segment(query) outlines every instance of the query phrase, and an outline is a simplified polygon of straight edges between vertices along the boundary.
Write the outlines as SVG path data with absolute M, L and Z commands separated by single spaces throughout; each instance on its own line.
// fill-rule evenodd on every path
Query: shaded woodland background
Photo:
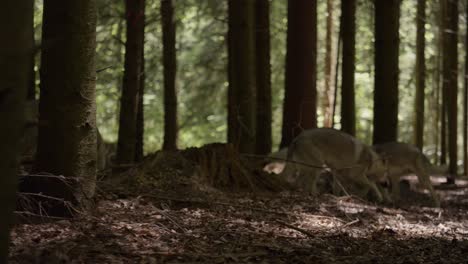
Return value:
M 92 208 L 98 179 L 129 172 L 127 176 L 146 166 L 145 158 L 167 161 L 153 152 L 158 150 L 173 151 L 187 148 L 166 162 L 176 167 L 188 160 L 198 163 L 211 177 L 215 174 L 233 176 L 236 187 L 266 186 L 276 190 L 277 186 L 261 175 L 253 182 L 247 175 L 248 167 L 238 153 L 266 155 L 289 144 L 302 130 L 317 127 L 334 127 L 355 136 L 369 145 L 392 141 L 401 141 L 416 144 L 435 164 L 448 165 L 447 183 L 455 183 L 456 178 L 467 173 L 467 42 L 468 4 L 464 1 L 447 0 L 433 1 L 390 0 L 386 1 L 349 0 L 337 1 L 200 0 L 52 1 L 21 0 L 6 5 L 0 14 L 0 34 L 8 36 L 8 40 L 0 44 L 0 83 L 0 118 L 6 122 L 1 134 L 0 169 L 6 176 L 0 179 L 1 192 L 0 205 L 7 220 L 0 225 L 0 262 L 7 257 L 8 232 L 16 197 L 17 171 L 20 170 L 20 192 L 34 194 L 40 199 L 59 198 L 55 202 L 31 212 L 40 215 L 43 208 L 50 216 L 67 217 L 73 215 L 69 208 L 81 212 Z M 208 185 L 226 188 L 231 182 L 207 177 Z M 226 141 L 229 145 L 207 144 Z
M 227 73 L 228 57 L 226 45 L 228 13 L 227 1 L 185 1 L 173 7 L 175 53 L 177 64 L 172 75 L 177 89 L 177 142 L 179 147 L 198 146 L 211 142 L 221 142 L 226 140 L 227 126 L 227 97 L 228 77 Z M 424 150 L 434 161 L 437 153 L 442 156 L 440 129 L 442 94 L 442 40 L 440 27 L 442 22 L 441 4 L 437 2 L 425 3 L 425 17 L 416 20 L 418 1 L 402 1 L 399 14 L 398 83 L 398 137 L 400 141 L 416 143 L 413 135 L 416 112 L 415 101 L 418 76 L 422 76 L 425 97 Z M 98 70 L 96 83 L 97 123 L 104 140 L 116 143 L 118 134 L 119 110 L 124 66 L 126 34 L 125 6 L 123 2 L 99 1 L 97 5 L 96 66 Z M 144 142 L 145 154 L 154 151 L 163 146 L 164 128 L 164 83 L 162 18 L 160 1 L 146 1 L 146 6 L 144 50 L 144 97 L 145 127 Z M 340 27 L 340 1 L 319 1 L 317 5 L 317 111 L 317 122 L 319 126 L 331 125 L 330 115 L 333 110 L 335 88 L 348 83 L 342 81 L 342 55 L 337 56 Z M 368 1 L 356 1 L 356 40 L 355 90 L 356 104 L 356 136 L 371 144 L 373 112 L 372 98 L 374 87 L 374 5 Z M 280 142 L 284 88 L 287 22 L 287 1 L 273 1 L 269 13 L 271 50 L 270 54 L 272 99 L 272 146 L 276 147 Z M 462 112 L 464 83 L 465 23 L 464 5 L 460 2 L 457 33 L 458 59 L 458 104 L 459 108 L 458 127 L 463 128 L 463 117 Z M 423 40 L 425 69 L 416 69 L 417 45 L 417 25 L 414 21 L 424 21 Z M 34 28 L 36 44 L 41 42 L 42 17 L 42 3 L 36 0 L 34 16 Z M 341 128 L 341 95 L 338 90 L 333 122 L 336 128 Z M 37 53 L 35 72 L 39 71 L 40 52 Z M 39 74 L 36 74 L 36 90 L 40 81 Z M 462 132 L 456 141 L 462 143 Z

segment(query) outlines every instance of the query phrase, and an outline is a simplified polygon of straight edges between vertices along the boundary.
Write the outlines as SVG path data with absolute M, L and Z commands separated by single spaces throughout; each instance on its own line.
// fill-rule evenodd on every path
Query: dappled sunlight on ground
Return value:
M 267 260 L 283 263 L 310 263 L 314 261 L 329 263 L 333 260 L 345 263 L 355 261 L 377 261 L 381 263 L 396 263 L 394 258 L 438 263 L 431 256 L 444 252 L 452 256 L 453 263 L 466 254 L 468 247 L 468 215 L 466 211 L 455 208 L 433 208 L 413 206 L 402 208 L 382 207 L 351 197 L 337 197 L 327 195 L 317 198 L 283 194 L 277 196 L 251 197 L 244 195 L 226 195 L 205 199 L 184 199 L 180 197 L 149 198 L 140 196 L 106 200 L 99 203 L 94 216 L 87 216 L 73 221 L 67 220 L 37 225 L 20 225 L 13 231 L 12 263 L 32 263 L 37 258 L 63 259 L 64 263 L 74 260 L 78 263 L 147 263 L 174 262 L 200 262 L 207 263 L 220 262 L 251 263 L 261 260 Z M 428 248 L 432 250 L 430 254 L 426 252 Z
M 441 208 L 430 207 L 431 198 L 421 187 L 414 175 L 405 176 L 401 186 L 401 201 L 397 204 L 377 204 L 352 196 L 337 197 L 327 194 L 316 197 L 285 191 L 279 192 L 282 188 L 281 181 L 269 182 L 268 177 L 253 170 L 252 178 L 244 178 L 248 183 L 254 180 L 268 189 L 254 188 L 245 192 L 240 188 L 223 191 L 207 184 L 203 179 L 223 180 L 223 189 L 230 184 L 231 174 L 227 171 L 222 175 L 214 174 L 209 178 L 204 178 L 193 162 L 176 153 L 167 156 L 158 154 L 122 176 L 122 180 L 108 185 L 100 183 L 96 206 L 91 214 L 81 215 L 75 219 L 36 224 L 19 224 L 12 231 L 11 254 L 11 263 L 23 264 L 34 263 L 268 263 L 439 263 L 465 263 L 468 250 L 468 183 L 465 178 L 458 180 L 456 186 L 444 185 L 445 177 L 431 177 L 437 193 L 441 198 Z M 222 168 L 234 168 L 245 170 L 250 167 L 234 167 L 224 162 L 218 166 L 206 167 L 205 171 Z M 218 160 L 205 158 L 206 164 L 210 164 Z M 182 167 L 178 170 L 173 170 L 174 164 Z M 223 160 L 224 155 L 214 156 Z M 245 173 L 236 175 L 247 176 L 251 174 Z M 198 157 L 194 151 L 190 156 Z M 217 150 L 224 150 L 217 145 Z

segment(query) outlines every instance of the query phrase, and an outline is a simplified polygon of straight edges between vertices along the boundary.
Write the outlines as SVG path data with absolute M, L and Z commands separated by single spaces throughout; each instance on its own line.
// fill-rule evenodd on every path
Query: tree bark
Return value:
M 400 0 L 388 0 L 384 1 L 375 1 L 375 60 L 374 117 L 373 124 L 374 128 L 373 137 L 373 143 L 378 144 L 397 140 L 398 118 L 398 81 L 399 29 Z
M 254 17 L 255 1 L 247 0 L 228 0 L 228 78 L 229 82 L 228 93 L 228 142 L 234 145 L 241 153 L 251 153 L 255 152 L 256 124 L 256 83 L 255 60 L 255 46 Z
M 354 136 L 356 131 L 355 96 L 355 80 L 354 76 L 355 72 L 355 55 L 356 51 L 355 47 L 356 19 L 355 15 L 356 11 L 356 0 L 341 0 L 341 8 L 342 12 L 340 25 L 342 28 L 341 32 L 343 41 L 342 66 L 342 76 L 341 99 L 341 129 L 347 133 Z
M 269 0 L 256 0 L 256 17 L 256 62 L 257 102 L 257 119 L 256 152 L 258 154 L 267 154 L 271 152 L 272 144 L 272 106 L 271 83 L 270 47 L 270 15 L 269 17 L 270 7 Z
M 466 30 L 465 35 L 465 79 L 464 87 L 463 114 L 463 158 L 464 170 L 463 172 L 466 177 L 468 174 L 468 19 L 465 19 L 467 32 Z M 468 4 L 466 4 L 466 14 L 468 18 Z
M 415 146 L 422 150 L 423 146 L 424 125 L 425 91 L 425 79 L 426 75 L 425 56 L 425 35 L 426 13 L 426 0 L 418 0 L 417 7 L 417 14 L 416 21 L 417 29 L 416 52 L 416 68 L 415 72 L 416 86 L 415 107 L 414 132 L 414 140 Z
M 457 49 L 458 41 L 458 1 L 446 0 L 444 22 L 444 34 L 443 57 L 443 88 L 447 96 L 447 103 L 446 107 L 448 126 L 448 143 L 449 165 L 449 172 L 448 183 L 454 183 L 454 178 L 457 173 L 457 116 L 458 64 L 458 53 Z
M 176 51 L 175 47 L 176 41 L 176 27 L 174 17 L 174 11 L 173 0 L 161 0 L 161 9 L 163 41 L 163 55 L 164 77 L 164 133 L 163 150 L 173 150 L 177 149 L 177 105 L 176 82 Z
M 141 51 L 141 71 L 138 96 L 138 105 L 137 120 L 136 135 L 135 158 L 135 162 L 141 162 L 144 156 L 144 101 L 145 79 L 145 61 L 144 46 Z
M 24 128 L 24 103 L 28 86 L 28 77 L 31 66 L 31 57 L 34 53 L 30 35 L 32 28 L 29 22 L 33 14 L 32 1 L 24 0 L 20 1 L 8 1 L 3 3 L 0 12 L 0 36 L 8 36 L 8 41 L 0 41 L 0 84 L 0 118 L 2 121 L 2 129 L 0 129 L 0 171 L 1 175 L 0 180 L 0 213 L 1 217 L 0 226 L 0 263 L 7 263 L 9 244 L 9 234 L 10 228 L 13 223 L 13 212 L 16 204 L 17 176 L 17 163 L 19 152 L 20 137 Z
M 28 71 L 28 85 L 27 94 L 26 96 L 27 100 L 35 100 L 36 96 L 36 89 L 35 80 L 36 76 L 35 71 L 35 58 L 36 54 L 34 46 L 35 46 L 34 25 L 34 9 L 35 1 L 29 1 L 31 6 L 28 10 L 31 9 L 33 10 L 32 13 L 27 19 L 28 26 L 31 28 L 28 32 L 29 36 L 29 40 L 28 43 L 32 43 L 33 49 L 32 53 L 31 51 L 30 54 L 30 61 L 29 65 L 30 67 Z
M 325 50 L 326 48 L 325 59 L 325 65 L 324 74 L 325 82 L 324 86 L 323 105 L 324 120 L 323 127 L 331 127 L 332 125 L 333 112 L 332 109 L 334 97 L 334 80 L 333 63 L 334 59 L 333 52 L 333 15 L 334 11 L 333 4 L 333 0 L 327 0 L 327 10 L 326 31 Z
M 43 186 L 50 196 L 59 197 L 85 206 L 89 199 L 94 195 L 96 175 L 96 116 L 95 93 L 96 72 L 95 65 L 96 29 L 96 9 L 94 0 L 78 0 L 62 1 L 44 0 L 44 6 L 42 43 L 48 44 L 42 51 L 40 76 L 41 80 L 40 91 L 38 141 L 35 171 L 43 171 L 78 179 L 78 186 L 74 186 L 73 193 L 62 184 L 52 184 Z
M 447 110 L 446 112 L 447 105 L 446 100 L 447 102 L 447 94 L 445 88 L 444 81 L 444 76 L 442 76 L 441 85 L 441 110 L 440 108 L 441 114 L 441 127 L 440 125 L 441 133 L 440 132 L 441 141 L 440 139 L 441 149 L 440 164 L 443 165 L 447 164 Z M 441 57 L 440 55 L 441 61 L 441 70 L 443 75 L 444 62 L 444 58 L 445 32 L 446 4 L 446 0 L 439 0 L 440 2 L 440 45 Z
M 142 58 L 141 53 L 143 48 L 144 30 L 144 10 L 145 0 L 126 0 L 126 34 L 125 57 L 123 83 L 120 107 L 120 113 L 118 139 L 116 159 L 116 164 L 133 164 L 136 153 L 137 130 L 138 100 L 139 96 Z
M 288 0 L 288 21 L 286 62 L 285 91 L 283 114 L 282 137 L 280 146 L 281 148 L 289 145 L 292 141 L 302 130 L 317 127 L 317 121 L 316 109 L 317 105 L 316 79 L 317 31 L 317 2 L 308 0 Z
M 434 72 L 435 76 L 434 78 L 435 82 L 436 95 L 434 111 L 436 127 L 435 136 L 435 154 L 436 152 L 435 164 L 442 164 L 441 155 L 441 131 L 442 133 L 441 116 L 442 113 L 441 91 L 442 51 L 443 33 L 443 25 L 442 21 L 443 13 L 443 0 L 439 0 L 437 3 L 439 7 L 437 11 L 435 11 L 436 21 L 438 30 L 436 40 L 436 48 L 437 52 L 436 57 L 436 67 Z

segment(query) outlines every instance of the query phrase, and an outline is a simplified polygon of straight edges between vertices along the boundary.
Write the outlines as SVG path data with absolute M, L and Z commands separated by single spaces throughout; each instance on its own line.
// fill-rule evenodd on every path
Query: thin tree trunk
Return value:
M 457 48 L 458 40 L 458 1 L 447 0 L 445 8 L 444 31 L 444 37 L 443 72 L 444 86 L 443 88 L 446 92 L 448 105 L 446 106 L 448 126 L 448 143 L 449 165 L 449 176 L 447 179 L 447 183 L 454 183 L 457 172 L 457 135 L 457 119 L 458 67 L 458 52 Z
M 138 98 L 138 105 L 137 120 L 136 135 L 135 158 L 135 162 L 139 162 L 142 161 L 144 154 L 144 104 L 143 106 L 144 101 L 145 79 L 145 61 L 144 46 L 141 51 L 141 71 Z
M 51 173 L 67 177 L 79 179 L 78 184 L 71 190 L 64 183 L 46 184 L 42 186 L 45 194 L 85 205 L 94 194 L 96 175 L 96 130 L 95 81 L 96 77 L 95 60 L 96 34 L 96 9 L 94 0 L 62 1 L 44 0 L 44 6 L 42 43 L 49 43 L 48 47 L 42 50 L 40 75 L 41 79 L 40 92 L 38 141 L 35 171 Z M 52 214 L 69 214 L 58 205 L 51 208 Z
M 424 125 L 425 121 L 424 119 L 425 87 L 426 66 L 425 65 L 425 35 L 426 13 L 426 0 L 418 0 L 417 9 L 416 26 L 417 24 L 416 57 L 416 68 L 415 72 L 416 86 L 415 107 L 414 132 L 414 140 L 415 146 L 422 150 L 423 146 Z
M 317 67 L 316 63 L 317 41 L 317 2 L 306 0 L 288 0 L 288 22 L 286 62 L 285 91 L 283 114 L 282 137 L 280 147 L 287 147 L 292 141 L 302 130 L 317 127 L 317 117 L 316 113 L 317 103 L 316 78 Z
M 464 19 L 466 23 L 465 42 L 465 75 L 464 94 L 463 107 L 464 105 L 463 112 L 463 158 L 464 170 L 463 172 L 466 177 L 468 174 L 468 47 L 468 19 Z M 466 4 L 466 17 L 468 18 L 468 4 Z
M 399 30 L 400 0 L 387 0 L 385 1 L 375 1 L 375 58 L 374 119 L 373 143 L 376 144 L 393 141 L 397 141 L 398 115 L 398 80 Z
M 24 128 L 24 111 L 23 107 L 28 87 L 28 77 L 31 66 L 31 60 L 30 59 L 33 54 L 33 45 L 29 34 L 32 29 L 29 22 L 33 15 L 33 11 L 31 1 L 19 0 L 21 1 L 8 1 L 3 3 L 0 12 L 0 36 L 8 36 L 8 41 L 0 41 L 0 81 L 3 85 L 0 88 L 0 118 L 2 121 L 2 128 L 0 132 L 0 211 L 1 218 L 0 223 L 0 263 L 7 263 L 9 244 L 9 234 L 10 228 L 13 223 L 13 213 L 16 202 L 17 178 L 17 163 L 19 152 L 20 136 Z
M 342 0 L 341 5 L 342 12 L 340 24 L 342 28 L 341 32 L 343 39 L 342 66 L 342 76 L 341 99 L 341 129 L 347 133 L 354 136 L 356 131 L 355 97 L 355 80 L 354 76 L 355 72 L 355 47 L 356 19 L 355 15 L 356 11 L 356 0 Z
M 337 102 L 339 86 L 339 78 L 338 73 L 340 69 L 340 60 L 342 41 L 341 26 L 338 34 L 338 38 L 336 52 L 335 69 L 334 67 L 335 72 L 334 77 L 334 83 L 333 98 L 332 102 L 333 106 L 332 105 L 331 122 L 331 128 L 335 128 L 335 121 Z
M 122 65 L 124 61 L 124 54 L 122 51 L 125 47 L 125 43 L 123 42 L 124 34 L 124 24 L 125 20 L 124 18 L 120 18 L 117 25 L 116 36 L 115 41 L 115 45 L 117 45 L 116 51 L 115 55 L 117 59 L 117 65 Z M 116 90 L 120 93 L 118 94 L 121 95 L 123 86 L 123 78 L 116 78 L 115 81 Z M 121 107 L 120 103 L 118 103 L 115 110 L 116 113 L 120 113 Z M 116 123 L 120 122 L 119 121 L 119 116 L 115 114 Z
M 436 47 L 437 51 L 436 60 L 435 78 L 434 76 L 435 83 L 436 95 L 434 111 L 436 127 L 435 134 L 435 151 L 436 155 L 435 162 L 441 164 L 441 158 L 439 150 L 440 146 L 441 146 L 440 141 L 442 129 L 441 120 L 442 105 L 441 98 L 441 77 L 442 59 L 443 27 L 442 19 L 443 15 L 443 0 L 440 0 L 436 3 L 439 4 L 439 9 L 435 12 L 438 29 L 436 41 Z
M 164 77 L 164 133 L 163 150 L 173 150 L 177 149 L 177 105 L 176 82 L 176 51 L 175 47 L 176 41 L 176 28 L 174 16 L 174 8 L 172 0 L 161 0 L 161 9 L 163 41 L 163 55 Z
M 255 60 L 255 46 L 254 17 L 255 1 L 247 0 L 228 0 L 228 7 L 228 72 L 229 85 L 228 92 L 228 142 L 232 144 L 238 148 L 240 152 L 247 153 L 251 153 L 255 152 L 256 124 L 256 83 Z
M 441 132 L 440 136 L 441 138 L 440 142 L 441 146 L 441 149 L 440 164 L 443 165 L 447 164 L 447 109 L 446 111 L 447 106 L 446 99 L 447 101 L 447 96 L 444 87 L 441 87 L 442 91 L 441 112 L 441 128 L 440 126 Z M 444 82 L 443 79 L 442 82 Z
M 441 127 L 440 125 L 441 133 L 440 132 L 441 140 L 441 149 L 440 164 L 443 165 L 447 164 L 447 124 L 446 119 L 447 115 L 446 106 L 446 102 L 447 98 L 445 86 L 445 77 L 442 72 L 441 89 L 442 93 L 441 104 Z M 440 35 L 440 42 L 441 54 L 440 58 L 442 58 L 441 65 L 441 69 L 443 73 L 444 65 L 444 56 L 445 34 L 446 4 L 446 0 L 440 0 L 440 30 L 441 28 Z
M 141 55 L 143 47 L 144 31 L 144 12 L 145 0 L 126 0 L 126 29 L 125 58 L 123 83 L 120 107 L 120 113 L 118 139 L 116 158 L 116 164 L 133 164 L 136 154 L 137 128 L 137 124 L 138 106 L 140 86 L 142 57 Z
M 270 18 L 269 14 L 270 10 L 269 0 L 256 0 L 256 17 L 256 67 L 257 97 L 257 119 L 256 154 L 266 154 L 271 152 L 272 144 L 272 107 L 271 84 L 270 46 Z
M 333 27 L 333 14 L 334 10 L 333 5 L 333 0 L 327 0 L 327 11 L 326 34 L 325 47 L 326 51 L 325 56 L 325 67 L 324 72 L 325 78 L 323 104 L 324 122 L 323 127 L 332 127 L 332 108 L 334 91 L 333 64 Z

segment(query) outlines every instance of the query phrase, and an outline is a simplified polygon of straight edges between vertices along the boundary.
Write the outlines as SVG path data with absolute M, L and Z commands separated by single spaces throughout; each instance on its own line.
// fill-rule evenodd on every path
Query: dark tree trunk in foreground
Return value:
M 447 94 L 445 88 L 444 82 L 444 78 L 442 75 L 442 80 L 440 85 L 441 87 L 441 107 L 440 111 L 441 115 L 440 136 L 441 138 L 440 143 L 441 147 L 440 164 L 443 165 L 447 164 L 447 110 L 446 112 L 447 105 L 446 100 L 447 102 Z M 440 39 L 439 46 L 439 58 L 441 59 L 440 68 L 441 72 L 443 72 L 444 62 L 443 56 L 444 51 L 445 39 L 445 24 L 446 10 L 445 12 L 446 6 L 446 0 L 439 0 L 440 4 L 440 8 L 439 12 L 440 16 L 439 27 L 439 35 Z
M 138 162 L 142 161 L 144 154 L 144 107 L 143 102 L 144 104 L 145 72 L 145 61 L 144 48 L 142 48 L 141 57 L 141 68 L 140 83 L 138 97 L 138 106 L 137 119 L 136 136 L 135 157 L 135 161 Z
M 96 125 L 95 86 L 96 74 L 95 63 L 96 31 L 96 12 L 94 0 L 78 0 L 62 1 L 44 0 L 44 7 L 42 37 L 42 43 L 49 44 L 42 49 L 40 77 L 41 75 L 39 114 L 39 122 L 37 156 L 35 171 L 42 172 L 44 171 L 78 180 L 78 185 L 71 191 L 62 184 L 46 184 L 44 193 L 48 193 L 52 196 L 58 197 L 77 202 L 82 204 L 94 195 L 96 175 Z
M 176 82 L 176 50 L 175 46 L 176 42 L 176 27 L 174 17 L 174 8 L 172 0 L 161 0 L 161 8 L 163 43 L 163 55 L 164 77 L 164 135 L 163 150 L 173 150 L 177 149 L 177 136 L 178 132 L 177 123 L 177 105 Z
M 423 147 L 424 123 L 425 123 L 424 119 L 425 86 L 425 78 L 426 74 L 425 59 L 425 37 L 426 11 L 426 0 L 418 0 L 417 9 L 416 26 L 417 24 L 416 57 L 416 69 L 415 73 L 416 83 L 415 109 L 414 132 L 414 143 L 421 151 Z
M 447 102 L 446 104 L 447 97 L 447 93 L 445 90 L 443 86 L 441 87 L 442 91 L 442 95 L 441 106 L 440 112 L 441 110 L 441 125 L 440 129 L 441 129 L 440 133 L 441 141 L 440 139 L 441 149 L 440 164 L 443 165 L 447 164 Z
M 255 152 L 256 122 L 256 84 L 255 61 L 255 26 L 254 13 L 255 1 L 249 0 L 229 0 L 228 3 L 228 60 L 228 78 L 229 82 L 228 93 L 228 141 L 238 148 L 241 153 L 251 153 Z
M 334 58 L 332 49 L 333 43 L 333 15 L 334 11 L 333 6 L 333 0 L 327 0 L 327 15 L 326 30 L 325 51 L 326 49 L 325 58 L 325 65 L 324 74 L 325 82 L 324 86 L 323 103 L 323 108 L 324 120 L 323 127 L 331 127 L 333 122 L 332 123 L 333 113 L 334 90 L 333 63 Z
M 27 19 L 28 27 L 31 27 L 28 31 L 29 37 L 28 43 L 32 43 L 33 49 L 32 53 L 31 51 L 30 54 L 30 60 L 28 74 L 28 83 L 27 94 L 26 96 L 27 100 L 35 100 L 36 96 L 36 92 L 35 77 L 36 79 L 35 70 L 35 56 L 36 54 L 34 46 L 35 46 L 34 29 L 34 9 L 35 1 L 33 0 L 29 1 L 30 5 L 32 6 L 28 8 L 33 10 L 32 12 Z
M 270 53 L 270 21 L 269 10 L 270 12 L 269 0 L 256 0 L 256 60 L 257 104 L 257 119 L 256 154 L 267 154 L 271 152 L 272 144 L 272 107 L 271 103 L 272 99 L 271 92 L 271 76 Z
M 355 80 L 354 76 L 355 72 L 355 45 L 356 19 L 355 15 L 356 11 L 356 0 L 341 0 L 341 10 L 342 10 L 340 26 L 342 27 L 341 31 L 343 43 L 342 66 L 342 76 L 341 99 L 341 129 L 347 133 L 354 136 L 356 127 L 355 104 Z
M 286 64 L 285 87 L 285 94 L 283 112 L 282 138 L 280 147 L 287 147 L 291 142 L 302 130 L 317 127 L 316 109 L 317 103 L 316 80 L 317 22 L 317 5 L 316 1 L 304 0 L 288 0 L 288 23 Z
M 463 112 L 463 158 L 464 170 L 463 172 L 466 177 L 468 174 L 468 33 L 466 33 L 465 36 L 465 77 L 464 89 Z M 466 14 L 468 18 L 468 3 L 466 6 Z M 468 19 L 466 19 L 466 27 L 468 30 Z
M 448 183 L 454 183 L 454 178 L 457 173 L 457 102 L 458 78 L 458 53 L 457 49 L 458 39 L 458 1 L 447 0 L 445 5 L 444 28 L 443 61 L 443 88 L 447 94 L 446 106 L 448 126 L 448 143 L 449 165 L 449 172 Z
M 373 123 L 374 127 L 373 136 L 373 143 L 376 144 L 393 141 L 397 141 L 398 115 L 398 66 L 399 44 L 399 24 L 400 0 L 387 0 L 383 1 L 375 1 L 375 59 L 374 118 Z
M 0 129 L 0 213 L 1 217 L 0 224 L 0 263 L 7 263 L 9 243 L 9 232 L 10 228 L 13 223 L 13 213 L 16 202 L 17 176 L 17 158 L 19 154 L 19 147 L 20 137 L 24 128 L 24 102 L 28 85 L 28 75 L 31 67 L 30 62 L 31 55 L 33 54 L 33 44 L 28 33 L 33 29 L 28 22 L 29 22 L 33 15 L 31 0 L 22 0 L 18 1 L 8 1 L 2 4 L 0 11 L 0 36 L 8 36 L 8 41 L 0 41 L 0 84 L 0 118 L 2 121 L 2 129 Z
M 123 83 L 120 107 L 120 113 L 119 126 L 118 141 L 116 159 L 116 164 L 133 164 L 136 154 L 137 128 L 137 120 L 140 85 L 142 57 L 141 54 L 143 49 L 144 29 L 144 10 L 145 0 L 126 0 L 126 25 L 127 29 L 126 34 L 125 57 Z

